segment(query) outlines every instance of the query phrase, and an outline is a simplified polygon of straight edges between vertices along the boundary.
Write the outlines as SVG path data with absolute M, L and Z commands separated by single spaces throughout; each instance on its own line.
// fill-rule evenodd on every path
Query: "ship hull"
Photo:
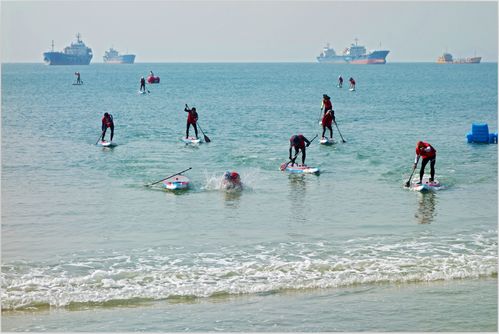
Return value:
M 317 57 L 317 61 L 321 63 L 328 63 L 351 64 L 386 64 L 386 58 L 389 52 L 388 50 L 378 50 L 371 53 L 354 57 L 348 56 L 339 56 L 339 55 L 328 57 Z
M 68 55 L 64 53 L 60 52 L 43 52 L 44 62 L 48 65 L 89 65 L 93 55 L 80 56 L 74 55 Z
M 122 55 L 117 57 L 109 58 L 104 57 L 104 63 L 111 64 L 133 64 L 135 59 L 135 55 L 131 54 L 129 55 Z

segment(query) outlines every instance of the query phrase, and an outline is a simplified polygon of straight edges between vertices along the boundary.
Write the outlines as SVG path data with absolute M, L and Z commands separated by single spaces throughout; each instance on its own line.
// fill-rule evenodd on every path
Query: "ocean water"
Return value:
M 307 63 L 243 64 L 154 64 L 127 65 L 47 66 L 40 64 L 2 64 L 1 295 L 2 331 L 160 331 L 497 331 L 498 199 L 497 145 L 468 144 L 465 137 L 473 122 L 487 122 L 491 131 L 497 131 L 497 64 L 445 65 L 425 63 L 358 66 Z M 310 139 L 322 132 L 318 125 L 322 94 L 331 96 L 343 142 L 334 127 L 335 146 L 324 147 L 315 140 L 307 150 L 307 164 L 321 168 L 321 175 L 289 175 L 280 171 L 278 166 L 287 160 L 289 137 L 300 132 Z M 446 188 L 434 193 L 418 193 L 402 188 L 412 170 L 416 141 L 429 141 L 437 150 L 436 177 Z M 198 109 L 200 126 L 212 141 L 192 147 L 179 141 L 185 133 L 185 103 Z M 190 167 L 191 189 L 178 194 L 147 185 Z M 114 115 L 116 148 L 102 148 L 95 145 L 100 133 L 100 120 L 105 111 Z M 239 171 L 245 189 L 240 192 L 224 192 L 220 187 L 221 176 L 226 169 Z M 147 86 L 150 94 L 138 95 L 139 79 L 151 70 L 162 79 L 160 84 Z M 339 75 L 358 81 L 355 93 L 335 86 Z M 84 85 L 73 87 L 74 71 L 80 71 Z

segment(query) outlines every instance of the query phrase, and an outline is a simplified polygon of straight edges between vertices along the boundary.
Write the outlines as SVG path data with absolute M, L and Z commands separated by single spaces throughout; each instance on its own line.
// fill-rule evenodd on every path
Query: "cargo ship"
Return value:
M 111 47 L 108 51 L 105 51 L 105 56 L 104 54 L 103 59 L 104 63 L 115 64 L 133 64 L 135 59 L 135 55 L 133 54 L 128 54 L 120 55 L 119 52 Z
M 437 59 L 437 63 L 442 64 L 477 64 L 481 62 L 481 57 L 474 56 L 474 57 L 461 58 L 457 59 L 453 59 L 453 56 L 449 53 L 445 52 L 447 53 L 443 53 L 443 55 L 438 57 Z
M 58 52 L 54 51 L 54 41 L 52 41 L 52 50 L 48 52 L 43 53 L 43 58 L 44 62 L 48 65 L 89 65 L 93 55 L 92 53 L 92 49 L 86 46 L 80 38 L 81 36 L 79 32 L 76 36 L 78 40 L 69 46 L 65 47 L 63 52 Z
M 391 51 L 387 50 L 375 50 L 368 52 L 365 47 L 357 44 L 358 39 L 355 39 L 355 44 L 352 43 L 350 47 L 345 48 L 341 54 L 337 54 L 336 51 L 327 44 L 323 49 L 323 52 L 317 57 L 317 61 L 321 63 L 339 63 L 346 64 L 344 63 L 357 64 L 385 64 L 387 55 Z

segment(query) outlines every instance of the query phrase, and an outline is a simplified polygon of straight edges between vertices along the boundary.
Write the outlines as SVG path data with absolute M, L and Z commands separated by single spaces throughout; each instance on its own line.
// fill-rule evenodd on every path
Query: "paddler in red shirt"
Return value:
M 355 81 L 351 76 L 349 80 L 350 84 L 350 89 L 356 90 L 355 89 L 356 82 Z
M 436 156 L 436 151 L 428 142 L 419 141 L 416 146 L 416 155 L 413 168 L 415 169 L 420 157 L 423 159 L 420 171 L 420 179 L 418 183 L 421 185 L 424 174 L 425 168 L 428 162 L 430 162 L 430 176 L 431 176 L 429 180 L 430 182 L 434 181 L 435 170 Z
M 101 140 L 105 142 L 104 138 L 106 133 L 107 128 L 110 128 L 111 130 L 110 138 L 110 142 L 112 142 L 114 134 L 114 125 L 113 116 L 110 114 L 106 112 L 103 117 L 102 120 L 102 136 Z
M 327 127 L 330 131 L 330 136 L 331 140 L 333 138 L 332 123 L 335 119 L 333 107 L 330 98 L 327 94 L 323 94 L 323 99 L 321 108 L 324 112 L 321 122 L 323 128 L 322 137 L 323 139 L 325 134 L 326 129 Z
M 188 108 L 187 103 L 186 105 L 184 111 L 188 113 L 186 129 L 186 140 L 189 136 L 189 133 L 190 125 L 192 125 L 195 131 L 195 134 L 197 140 L 198 138 L 198 134 L 197 125 L 198 115 L 196 111 L 196 108 L 194 107 L 191 109 Z
M 323 127 L 322 138 L 325 138 L 325 134 L 326 128 L 328 128 L 330 133 L 330 138 L 332 141 L 333 137 L 332 123 L 333 121 L 335 122 L 334 110 L 328 110 L 324 115 L 321 122 Z
M 310 141 L 305 137 L 301 134 L 297 134 L 299 135 L 294 135 L 290 138 L 289 159 L 291 160 L 292 166 L 294 165 L 296 157 L 300 150 L 301 150 L 302 154 L 302 165 L 305 165 L 306 153 L 306 149 L 304 149 L 310 145 Z M 292 157 L 292 148 L 294 148 L 295 152 L 295 157 Z
M 329 110 L 332 110 L 333 108 L 330 98 L 327 94 L 323 94 L 323 98 L 322 102 L 321 109 L 322 110 L 324 114 Z

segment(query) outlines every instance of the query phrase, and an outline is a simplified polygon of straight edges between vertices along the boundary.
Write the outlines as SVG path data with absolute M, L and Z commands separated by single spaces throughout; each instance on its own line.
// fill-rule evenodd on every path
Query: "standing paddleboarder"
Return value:
M 434 181 L 435 170 L 436 156 L 436 151 L 433 146 L 426 142 L 419 141 L 416 146 L 416 155 L 413 168 L 415 170 L 420 157 L 423 159 L 420 171 L 420 178 L 418 184 L 422 184 L 425 168 L 428 162 L 430 162 L 430 177 L 429 181 L 432 182 Z
M 189 133 L 190 125 L 192 125 L 195 131 L 195 134 L 197 140 L 198 138 L 198 134 L 197 125 L 198 115 L 196 111 L 196 108 L 194 107 L 190 109 L 188 107 L 186 103 L 184 111 L 188 113 L 186 129 L 186 139 L 190 138 L 189 137 Z
M 321 109 L 322 110 L 324 114 L 329 110 L 332 110 L 333 108 L 330 98 L 327 94 L 323 94 L 323 98 L 322 102 Z
M 101 140 L 104 141 L 106 140 L 104 139 L 106 132 L 107 128 L 110 128 L 111 130 L 110 138 L 110 142 L 112 142 L 114 134 L 114 125 L 113 116 L 110 114 L 106 112 L 103 117 L 102 120 L 102 136 Z
M 350 88 L 351 90 L 355 90 L 356 81 L 355 83 L 355 81 L 351 76 L 349 80 L 350 84 Z
M 145 84 L 145 80 L 143 76 L 142 76 L 140 80 L 140 87 L 139 91 L 142 92 L 142 91 L 144 92 L 146 91 Z
M 80 76 L 80 74 L 77 70 L 77 72 L 75 72 L 76 77 L 77 75 L 76 84 L 80 85 L 78 84 L 82 84 Z
M 291 166 L 293 166 L 295 162 L 296 157 L 300 150 L 302 153 L 302 165 L 305 166 L 306 152 L 306 147 L 310 146 L 310 141 L 305 137 L 301 134 L 297 134 L 299 135 L 293 135 L 290 139 L 289 158 L 291 161 Z M 292 151 L 293 147 L 295 151 L 295 157 L 292 157 Z
M 342 88 L 343 83 L 343 79 L 341 75 L 340 75 L 338 79 L 338 87 L 341 88 Z
M 322 119 L 322 125 L 323 129 L 322 136 L 323 140 L 325 138 L 325 134 L 326 128 L 329 129 L 330 134 L 330 138 L 332 141 L 333 137 L 332 123 L 333 121 L 335 122 L 334 110 L 330 109 L 332 110 L 328 110 L 324 115 Z

